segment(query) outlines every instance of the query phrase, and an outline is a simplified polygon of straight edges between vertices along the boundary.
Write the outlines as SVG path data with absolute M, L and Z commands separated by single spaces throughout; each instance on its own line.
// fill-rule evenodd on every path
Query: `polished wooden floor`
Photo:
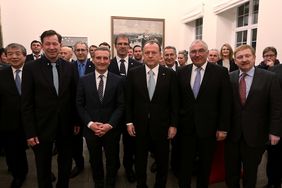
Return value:
M 88 162 L 88 153 L 86 148 L 84 149 L 85 163 L 85 170 L 78 176 L 70 180 L 70 188 L 89 188 L 94 187 L 91 174 L 90 167 Z M 36 188 L 37 186 L 35 169 L 34 158 L 32 151 L 28 150 L 27 152 L 29 164 L 29 172 L 26 180 L 24 183 L 23 188 Z M 8 173 L 7 168 L 4 157 L 0 157 L 0 188 L 10 188 L 10 183 L 12 179 L 11 175 Z M 128 183 L 126 179 L 124 169 L 120 168 L 117 179 L 116 188 L 135 188 L 136 184 Z M 259 188 L 263 187 L 267 182 L 265 174 L 265 159 L 266 155 L 264 155 L 263 159 L 259 168 L 257 186 Z M 175 178 L 170 171 L 167 184 L 167 188 L 177 188 L 177 182 Z M 148 171 L 148 185 L 150 188 L 153 187 L 155 175 Z M 210 185 L 210 188 L 222 188 L 226 187 L 224 182 L 214 184 Z M 53 170 L 56 175 L 56 171 L 57 173 L 56 166 L 56 156 L 53 159 Z M 193 187 L 195 187 L 195 180 L 193 180 Z M 149 164 L 151 164 L 153 160 L 149 160 Z

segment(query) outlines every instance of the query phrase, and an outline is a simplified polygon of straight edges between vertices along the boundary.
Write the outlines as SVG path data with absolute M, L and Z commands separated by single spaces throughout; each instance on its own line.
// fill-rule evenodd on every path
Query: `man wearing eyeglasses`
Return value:
M 94 71 L 95 67 L 93 63 L 87 59 L 88 51 L 88 45 L 84 42 L 79 41 L 81 42 L 77 42 L 74 46 L 74 52 L 77 59 L 77 60 L 72 63 L 73 67 L 75 80 L 76 86 L 78 83 L 79 78 L 85 75 Z M 83 145 L 83 124 L 81 120 L 79 124 L 79 125 L 76 126 L 76 133 L 73 137 L 73 154 L 72 154 L 76 165 L 72 170 L 69 178 L 73 178 L 80 174 L 81 172 L 84 168 Z
M 203 40 L 195 40 L 191 45 L 189 50 L 190 58 L 193 63 L 178 70 L 179 100 L 180 109 L 179 110 L 179 120 L 178 131 L 180 142 L 181 158 L 180 163 L 179 186 L 181 188 L 191 187 L 191 180 L 193 164 L 196 154 L 199 156 L 199 172 L 197 178 L 197 187 L 206 188 L 208 187 L 210 173 L 213 156 L 216 146 L 216 142 L 225 139 L 229 130 L 230 123 L 231 103 L 231 85 L 229 81 L 228 71 L 214 64 L 207 62 L 208 52 L 208 46 Z
M 256 67 L 260 68 L 265 69 L 267 70 L 268 68 L 281 63 L 279 61 L 277 58 L 277 52 L 276 48 L 269 46 L 271 47 L 266 47 L 263 51 L 263 61 Z

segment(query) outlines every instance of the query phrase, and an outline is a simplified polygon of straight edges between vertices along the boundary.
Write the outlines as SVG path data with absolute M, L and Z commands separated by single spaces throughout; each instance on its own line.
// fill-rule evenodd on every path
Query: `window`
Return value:
M 202 35 L 203 23 L 203 18 L 200 18 L 196 20 L 195 23 L 196 34 L 195 37 L 197 39 L 202 39 Z
M 236 46 L 239 46 L 243 44 L 249 44 L 256 49 L 257 31 L 258 16 L 259 10 L 259 0 L 250 0 L 249 2 L 245 3 L 237 8 L 237 17 L 236 30 L 235 28 L 236 34 Z

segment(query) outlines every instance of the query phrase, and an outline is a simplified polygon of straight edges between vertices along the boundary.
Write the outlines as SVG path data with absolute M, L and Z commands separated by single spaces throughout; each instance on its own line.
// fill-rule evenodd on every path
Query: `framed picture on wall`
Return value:
M 130 42 L 130 46 L 133 47 L 138 44 L 139 45 L 143 46 L 144 45 L 146 41 L 151 40 L 159 40 L 158 41 L 162 48 L 162 50 L 164 46 L 165 32 L 165 19 L 148 18 L 126 17 L 112 16 L 111 19 L 111 34 L 112 52 L 112 56 L 116 56 L 116 52 L 114 46 L 115 39 L 117 35 L 122 34 L 126 34 L 129 38 Z

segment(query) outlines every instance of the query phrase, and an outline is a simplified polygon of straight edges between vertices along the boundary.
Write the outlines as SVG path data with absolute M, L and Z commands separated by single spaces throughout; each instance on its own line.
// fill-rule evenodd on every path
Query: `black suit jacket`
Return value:
M 105 88 L 104 97 L 102 102 L 100 102 L 97 89 L 95 71 L 81 78 L 78 85 L 77 92 L 76 103 L 79 114 L 85 126 L 91 121 L 97 122 L 108 123 L 114 127 L 112 128 L 116 128 L 120 122 L 124 109 L 124 95 L 123 93 L 122 78 L 108 71 L 108 75 Z M 94 136 L 93 131 L 88 128 L 86 128 L 84 132 L 85 136 Z
M 147 86 L 146 74 L 145 65 L 143 65 L 130 70 L 127 77 L 126 92 L 126 122 L 134 124 L 137 136 L 141 137 L 147 134 L 147 129 L 152 137 L 152 138 L 167 139 L 168 129 L 171 126 L 177 126 L 178 98 L 178 92 L 176 82 L 176 73 L 172 70 L 159 65 L 158 77 L 156 81 L 156 85 L 152 101 L 150 101 Z
M 230 59 L 229 63 L 230 67 L 229 72 L 234 72 L 232 71 L 238 70 L 238 67 L 235 63 L 234 59 Z M 218 65 L 223 66 L 223 62 L 221 58 L 217 63 Z
M 190 83 L 191 78 L 192 66 L 193 64 L 188 65 L 178 70 L 178 81 L 180 101 L 179 102 L 180 106 L 179 117 L 180 115 L 179 124 L 179 132 L 184 135 L 190 135 L 196 133 L 198 137 L 202 138 L 215 136 L 217 130 L 229 132 L 230 123 L 231 103 L 231 96 L 232 92 L 227 69 L 224 69 L 216 65 L 209 63 L 207 63 L 206 69 L 204 75 L 197 98 L 195 99 Z
M 268 71 L 261 69 L 255 68 L 255 71 L 252 84 L 247 98 L 244 106 L 242 106 L 240 102 L 239 89 L 239 70 L 236 71 L 230 74 L 230 79 L 232 84 L 233 92 L 233 102 L 232 121 L 232 125 L 229 133 L 228 138 L 235 142 L 239 140 L 242 136 L 247 144 L 252 147 L 257 147 L 262 146 L 267 143 L 269 133 L 277 136 L 281 136 L 281 92 L 278 80 L 276 76 L 272 73 Z
M 0 132 L 19 132 L 17 131 L 23 132 L 23 130 L 21 118 L 21 97 L 19 93 L 18 92 L 15 82 L 13 72 L 11 67 L 8 67 L 0 71 L 0 124 Z
M 109 71 L 115 74 L 120 75 L 120 73 L 116 57 L 115 56 L 112 60 L 111 58 L 111 62 L 108 68 Z M 128 75 L 129 70 L 133 68 L 134 67 L 142 65 L 142 64 L 135 60 L 131 58 L 129 58 L 128 67 L 127 73 Z
M 23 70 L 22 83 L 22 106 L 23 122 L 27 138 L 38 136 L 40 140 L 49 141 L 49 142 L 54 140 L 58 133 L 66 138 L 73 134 L 73 128 L 76 118 L 74 111 L 75 111 L 75 92 L 73 72 L 71 64 L 61 59 L 57 60 L 57 66 L 59 78 L 59 95 L 57 95 L 54 85 L 53 86 L 52 68 L 49 61 L 44 56 L 42 58 L 26 64 Z

